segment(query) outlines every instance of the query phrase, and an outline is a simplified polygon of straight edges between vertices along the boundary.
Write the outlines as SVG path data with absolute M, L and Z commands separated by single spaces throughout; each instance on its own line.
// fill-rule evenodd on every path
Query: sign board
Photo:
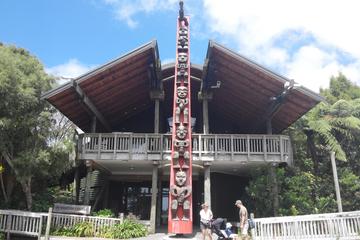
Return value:
M 65 204 L 55 203 L 54 206 L 53 212 L 58 213 L 76 214 L 83 215 L 89 215 L 91 210 L 91 206 L 85 205 L 75 205 Z

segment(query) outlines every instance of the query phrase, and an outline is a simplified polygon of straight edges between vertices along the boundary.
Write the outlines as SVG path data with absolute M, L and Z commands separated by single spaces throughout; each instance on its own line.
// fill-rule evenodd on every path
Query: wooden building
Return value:
M 78 157 L 81 167 L 87 167 L 87 176 L 76 175 L 79 203 L 90 204 L 96 208 L 111 208 L 115 213 L 133 214 L 144 220 L 150 220 L 152 226 L 167 224 L 170 155 L 171 151 L 171 119 L 173 111 L 173 101 L 175 64 L 161 64 L 157 42 L 152 41 L 63 85 L 44 94 L 44 98 L 66 116 L 84 132 L 78 139 Z M 199 224 L 198 212 L 203 201 L 210 203 L 215 216 L 236 220 L 237 216 L 233 201 L 245 198 L 245 188 L 248 182 L 250 170 L 260 166 L 276 167 L 280 165 L 293 163 L 292 145 L 288 136 L 282 135 L 283 131 L 323 99 L 320 96 L 284 77 L 269 70 L 258 64 L 215 42 L 210 41 L 203 65 L 191 64 L 191 103 L 192 122 L 193 200 L 194 224 Z

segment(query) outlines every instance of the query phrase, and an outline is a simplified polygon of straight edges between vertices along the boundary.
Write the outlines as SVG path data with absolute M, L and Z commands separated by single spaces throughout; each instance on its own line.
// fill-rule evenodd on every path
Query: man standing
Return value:
M 245 206 L 243 205 L 241 200 L 236 200 L 235 204 L 239 209 L 240 227 L 241 235 L 242 239 L 247 239 L 248 235 L 248 226 L 249 228 L 248 221 L 248 212 Z

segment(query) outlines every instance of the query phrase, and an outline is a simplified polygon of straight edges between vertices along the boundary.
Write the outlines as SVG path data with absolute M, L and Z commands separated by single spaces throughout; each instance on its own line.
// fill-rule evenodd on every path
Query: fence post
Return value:
M 12 239 L 10 237 L 11 226 L 12 218 L 12 216 L 10 212 L 7 217 L 6 227 L 5 230 L 7 230 L 7 235 L 6 233 L 7 239 L 8 240 Z M 5 214 L 4 216 L 6 216 Z
M 54 209 L 50 208 L 49 209 L 47 220 L 46 229 L 45 236 L 45 240 L 49 240 L 50 230 L 51 226 L 52 214 L 52 210 Z
M 44 216 L 40 215 L 39 229 L 38 236 L 38 240 L 41 240 L 42 229 L 43 217 Z

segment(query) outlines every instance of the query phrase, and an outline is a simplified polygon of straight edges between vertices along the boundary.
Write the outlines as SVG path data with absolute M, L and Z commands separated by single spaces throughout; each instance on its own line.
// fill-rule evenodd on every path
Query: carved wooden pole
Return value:
M 177 42 L 176 61 L 174 85 L 173 119 L 171 164 L 170 173 L 169 213 L 168 214 L 168 232 L 178 234 L 192 234 L 192 162 L 191 135 L 192 131 L 191 126 L 191 121 L 190 62 L 189 37 L 189 17 L 184 17 L 183 5 L 183 1 L 180 1 L 180 9 L 177 24 Z

